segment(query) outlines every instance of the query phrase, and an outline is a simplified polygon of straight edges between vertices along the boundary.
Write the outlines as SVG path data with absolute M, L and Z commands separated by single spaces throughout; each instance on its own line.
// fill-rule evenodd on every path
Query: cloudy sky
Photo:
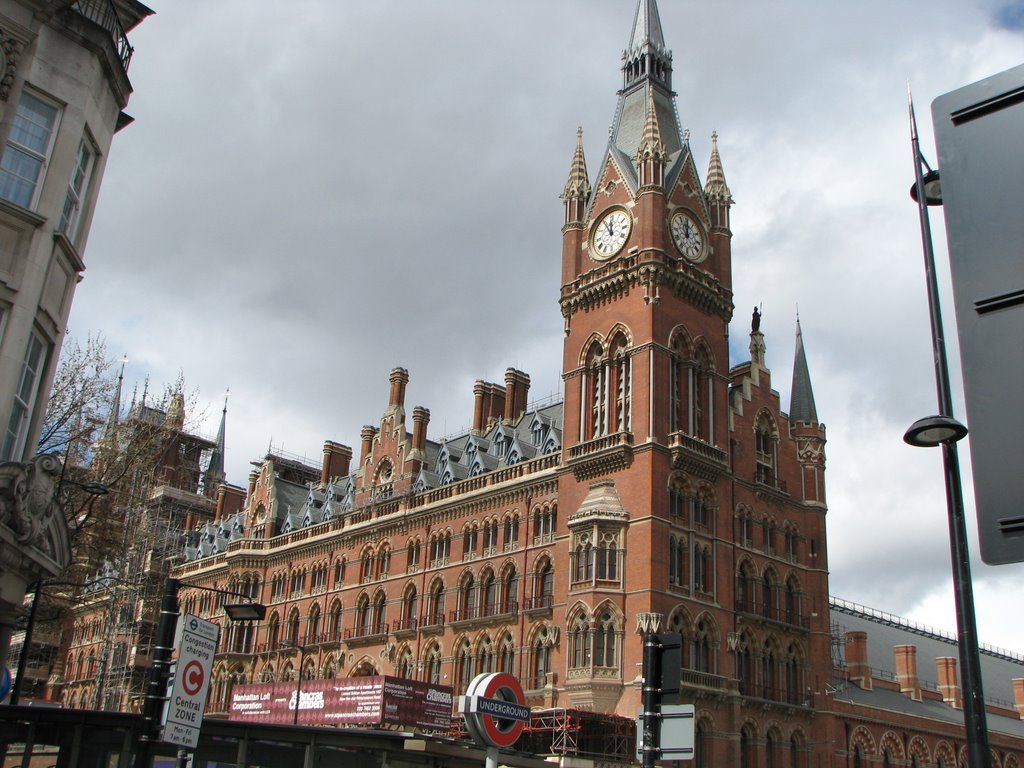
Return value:
M 430 407 L 432 440 L 460 430 L 471 422 L 473 380 L 500 381 L 508 365 L 531 373 L 533 398 L 559 394 L 562 326 L 558 305 L 563 187 L 580 125 L 592 173 L 604 150 L 635 0 L 416 0 L 258 2 L 238 0 L 152 0 L 157 13 L 132 33 L 133 124 L 115 138 L 70 324 L 75 338 L 101 331 L 112 354 L 128 353 L 127 381 L 170 382 L 180 370 L 206 410 L 205 433 L 215 433 L 223 390 L 229 387 L 228 479 L 238 485 L 269 446 L 318 461 L 325 438 L 358 447 L 360 426 L 377 422 L 386 402 L 390 368 L 404 365 L 412 375 L 406 404 Z M 820 417 L 827 424 L 831 587 L 833 594 L 948 630 L 955 629 L 940 454 L 903 445 L 905 427 L 936 409 L 917 211 L 906 193 L 913 177 L 906 106 L 907 81 L 913 84 L 924 149 L 934 159 L 929 103 L 938 95 L 1022 62 L 1024 4 L 976 0 L 833 3 L 661 0 L 661 19 L 674 60 L 678 110 L 702 170 L 715 129 L 733 195 L 734 364 L 745 359 L 750 307 L 760 303 L 774 385 L 787 407 L 798 305 Z M 1005 608 L 1018 602 L 1022 567 L 976 565 L 974 569 L 981 640 L 1024 652 L 1024 619 Z M 933 219 L 944 285 L 948 284 L 941 212 Z M 968 451 L 963 451 L 971 534 L 975 527 Z M 944 301 L 952 341 L 952 300 Z

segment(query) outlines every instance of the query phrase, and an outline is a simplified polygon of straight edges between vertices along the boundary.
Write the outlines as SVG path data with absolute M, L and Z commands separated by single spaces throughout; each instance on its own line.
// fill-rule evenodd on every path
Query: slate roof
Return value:
M 818 423 L 818 420 L 808 367 L 802 339 L 802 333 L 799 320 L 797 318 L 796 335 L 796 342 L 791 393 L 791 401 L 789 416 L 791 423 L 799 422 Z
M 936 658 L 941 657 L 958 657 L 957 644 L 954 637 L 885 613 L 869 609 L 835 598 L 830 598 L 830 611 L 834 634 L 841 638 L 848 631 L 863 631 L 867 634 L 868 664 L 873 669 L 895 677 L 895 655 L 892 647 L 899 645 L 916 645 L 917 673 L 923 687 L 933 689 L 937 687 Z M 1014 698 L 1011 681 L 1015 678 L 1024 678 L 1024 656 L 984 646 L 981 651 L 981 670 L 983 691 L 987 700 L 1012 708 Z M 958 717 L 962 723 L 962 713 L 947 706 Z M 897 694 L 909 701 L 908 697 Z

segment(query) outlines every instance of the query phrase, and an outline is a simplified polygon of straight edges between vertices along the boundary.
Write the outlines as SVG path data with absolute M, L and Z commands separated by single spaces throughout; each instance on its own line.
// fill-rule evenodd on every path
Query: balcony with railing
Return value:
M 674 468 L 683 470 L 707 480 L 715 480 L 728 469 L 728 455 L 724 450 L 701 439 L 680 431 L 672 433 L 669 436 Z
M 553 594 L 542 594 L 533 596 L 527 598 L 524 606 L 524 610 L 528 615 L 538 613 L 550 613 L 553 607 Z
M 344 630 L 344 640 L 349 647 L 353 647 L 382 642 L 386 639 L 389 631 L 389 625 L 386 623 L 379 623 L 360 626 Z
M 608 472 L 626 468 L 632 463 L 633 451 L 633 434 L 624 430 L 593 438 L 570 447 L 568 453 L 568 463 L 577 479 L 587 479 Z
M 134 50 L 128 41 L 126 32 L 112 0 L 74 0 L 70 6 L 71 10 L 102 28 L 110 35 L 116 56 L 126 76 Z
M 449 618 L 451 624 L 456 628 L 501 621 L 518 614 L 518 602 L 514 600 L 509 601 L 489 603 L 478 605 L 464 606 L 451 612 Z

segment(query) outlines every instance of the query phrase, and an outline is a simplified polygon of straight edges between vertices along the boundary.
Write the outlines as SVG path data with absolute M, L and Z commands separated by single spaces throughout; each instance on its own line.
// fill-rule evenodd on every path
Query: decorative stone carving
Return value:
M 11 529 L 18 544 L 30 548 L 34 548 L 52 560 L 61 569 L 70 562 L 70 550 L 66 523 L 63 519 L 56 498 L 62 464 L 54 455 L 37 455 L 27 463 L 7 462 L 0 466 L 0 524 Z
M 653 634 L 659 632 L 664 617 L 662 613 L 645 612 L 638 613 L 636 617 L 637 621 L 636 634 L 641 635 Z
M 0 100 L 7 101 L 15 76 L 20 45 L 15 39 L 4 34 L 4 30 L 0 29 Z

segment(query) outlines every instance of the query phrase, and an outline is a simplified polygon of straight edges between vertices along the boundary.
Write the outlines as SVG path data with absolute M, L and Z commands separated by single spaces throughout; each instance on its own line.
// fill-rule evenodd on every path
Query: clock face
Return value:
M 621 209 L 615 209 L 600 218 L 594 227 L 592 239 L 593 258 L 601 260 L 610 258 L 621 250 L 628 238 L 631 231 L 632 222 L 628 213 Z
M 682 212 L 677 212 L 671 218 L 670 227 L 673 239 L 681 254 L 688 259 L 694 261 L 701 261 L 706 254 L 703 231 L 689 214 Z

